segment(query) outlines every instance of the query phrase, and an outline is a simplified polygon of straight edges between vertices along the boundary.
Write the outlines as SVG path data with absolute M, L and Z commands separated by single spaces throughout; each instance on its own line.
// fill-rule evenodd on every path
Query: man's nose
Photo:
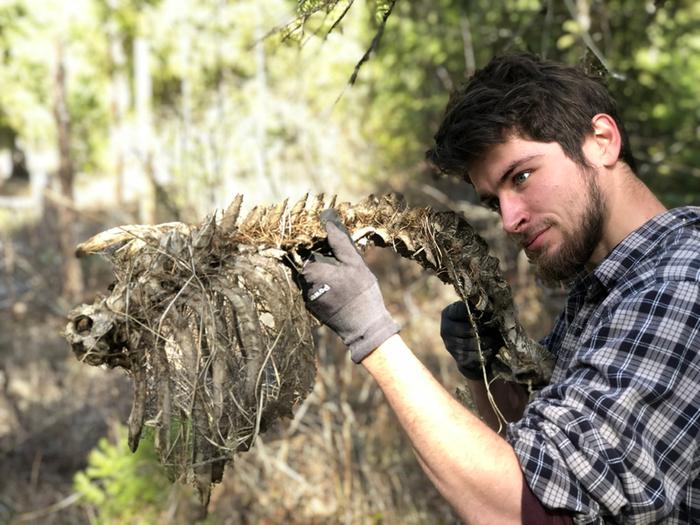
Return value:
M 528 219 L 526 208 L 522 199 L 517 196 L 503 195 L 499 197 L 501 218 L 504 231 L 509 234 L 517 234 L 523 231 Z

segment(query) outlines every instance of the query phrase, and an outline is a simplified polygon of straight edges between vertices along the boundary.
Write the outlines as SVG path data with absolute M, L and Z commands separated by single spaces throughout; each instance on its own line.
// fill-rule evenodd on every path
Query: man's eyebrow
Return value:
M 542 156 L 542 154 L 532 154 L 517 159 L 508 164 L 502 175 L 499 178 L 496 189 L 500 188 L 512 174 L 520 165 L 530 161 L 535 158 Z M 495 198 L 495 195 L 490 193 L 479 194 L 480 202 L 485 205 L 491 199 Z
M 532 154 L 515 160 L 508 165 L 499 180 L 498 184 L 499 188 L 505 181 L 520 165 L 530 161 L 535 158 L 543 155 L 541 154 Z

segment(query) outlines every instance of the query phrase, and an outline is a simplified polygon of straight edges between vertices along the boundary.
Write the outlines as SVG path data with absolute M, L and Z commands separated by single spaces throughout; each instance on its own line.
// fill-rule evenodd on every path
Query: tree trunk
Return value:
M 262 25 L 262 9 L 259 7 L 256 30 L 256 43 L 254 48 L 255 64 L 255 78 L 257 91 L 253 108 L 256 139 L 255 164 L 256 178 L 261 181 L 266 180 L 269 186 L 271 196 L 277 200 L 281 195 L 277 184 L 269 168 L 267 154 L 268 145 L 267 128 L 267 87 L 266 58 L 264 46 L 265 40 Z
M 110 16 L 106 26 L 106 30 L 109 42 L 109 50 L 111 66 L 111 107 L 110 142 L 112 166 L 115 180 L 115 201 L 121 208 L 125 201 L 124 175 L 126 158 L 126 116 L 129 104 L 129 93 L 128 78 L 126 72 L 126 59 L 123 45 L 114 13 L 117 7 L 115 0 L 109 0 Z
M 460 17 L 460 24 L 462 36 L 465 64 L 465 78 L 470 78 L 475 73 L 476 67 L 476 63 L 473 44 L 471 25 L 466 10 Z
M 77 241 L 76 224 L 76 216 L 74 204 L 74 169 L 70 149 L 71 136 L 70 117 L 68 110 L 66 91 L 65 61 L 63 44 L 59 41 L 56 45 L 56 67 L 54 93 L 54 115 L 57 133 L 57 142 L 59 153 L 58 177 L 60 186 L 61 201 L 56 203 L 57 208 L 58 232 L 59 245 L 63 263 L 63 285 L 62 289 L 64 297 L 71 301 L 77 301 L 83 293 L 83 279 L 80 263 L 73 253 Z
M 156 222 L 156 185 L 153 162 L 153 144 L 154 140 L 151 109 L 152 85 L 150 70 L 150 48 L 149 43 L 144 37 L 137 37 L 134 42 L 135 94 L 138 142 L 137 147 L 139 159 L 141 165 L 143 186 L 140 192 L 140 203 L 139 210 L 140 220 L 145 223 L 151 224 Z

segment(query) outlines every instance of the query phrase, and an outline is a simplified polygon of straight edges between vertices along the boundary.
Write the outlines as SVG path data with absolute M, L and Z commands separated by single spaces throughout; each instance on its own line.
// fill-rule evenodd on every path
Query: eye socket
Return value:
M 523 183 L 529 178 L 533 171 L 527 170 L 521 172 L 517 173 L 513 176 L 513 182 L 515 185 L 519 185 Z
M 498 198 L 491 198 L 483 202 L 484 206 L 488 209 L 497 213 L 500 213 L 500 204 Z

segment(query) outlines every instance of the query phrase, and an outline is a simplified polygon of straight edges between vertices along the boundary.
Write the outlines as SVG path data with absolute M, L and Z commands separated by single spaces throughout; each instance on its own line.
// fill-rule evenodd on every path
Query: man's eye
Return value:
M 513 177 L 513 182 L 515 185 L 519 185 L 529 178 L 532 173 L 531 171 L 525 171 L 517 173 Z

